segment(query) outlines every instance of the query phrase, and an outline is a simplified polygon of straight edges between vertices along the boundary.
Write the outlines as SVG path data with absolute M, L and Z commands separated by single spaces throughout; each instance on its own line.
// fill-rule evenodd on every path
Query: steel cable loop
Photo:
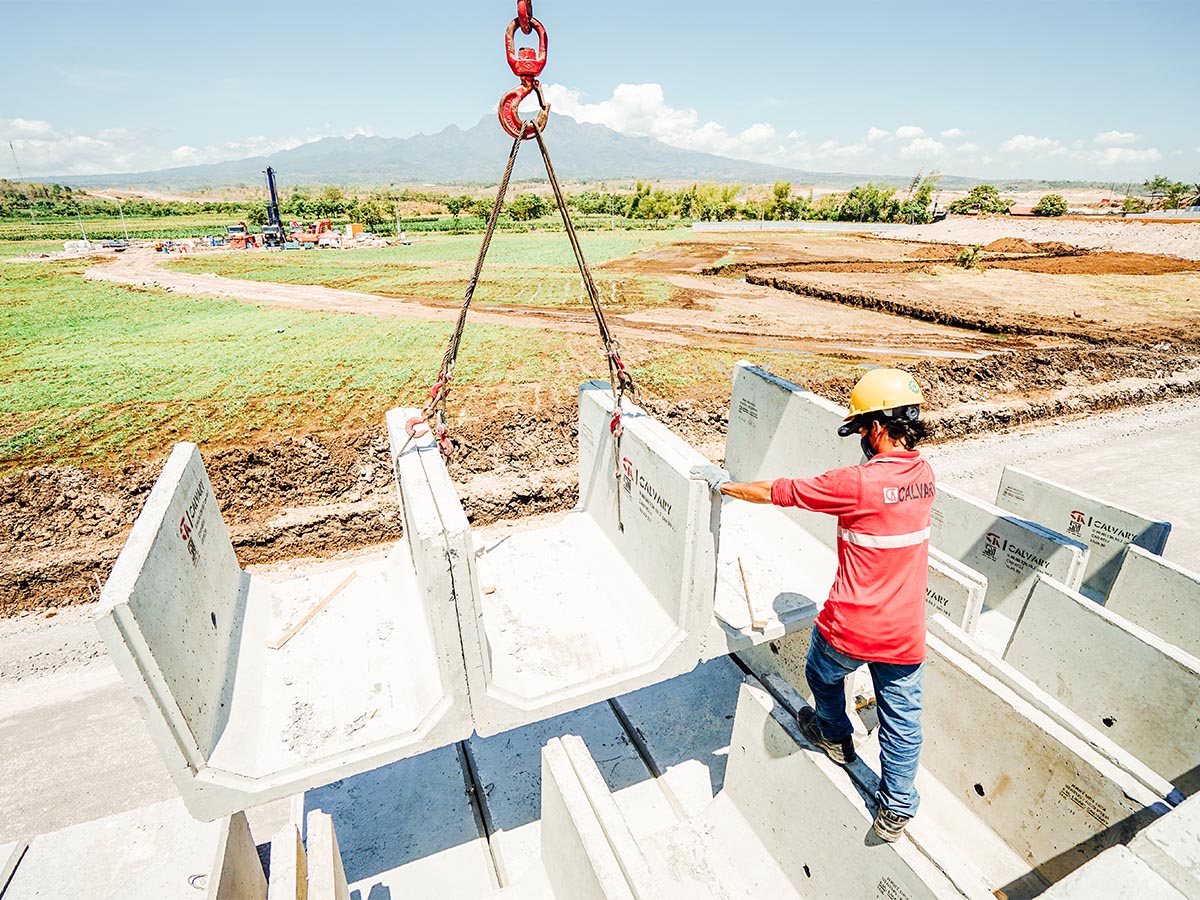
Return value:
M 452 451 L 445 415 L 445 406 L 469 310 L 498 221 L 522 139 L 518 136 L 514 141 L 489 219 L 473 272 L 466 288 L 455 327 L 450 338 L 436 382 L 430 389 L 430 396 L 423 409 L 421 416 L 409 421 L 407 428 L 410 442 L 415 435 L 415 426 L 423 421 L 434 435 L 443 456 L 449 457 Z
M 623 400 L 626 393 L 634 394 L 636 387 L 621 358 L 619 344 L 611 334 L 596 287 L 573 225 L 562 190 L 545 144 L 540 123 L 534 122 L 533 129 L 562 220 L 576 259 L 597 323 L 608 363 L 613 401 L 613 411 L 610 423 L 610 432 L 613 439 L 616 509 L 618 529 L 623 532 L 621 493 L 621 464 L 620 445 L 623 429 L 621 421 Z

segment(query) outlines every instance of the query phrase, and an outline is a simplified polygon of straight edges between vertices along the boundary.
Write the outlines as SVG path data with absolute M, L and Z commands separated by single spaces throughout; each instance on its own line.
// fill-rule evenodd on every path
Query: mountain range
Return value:
M 102 175 L 41 177 L 38 181 L 64 183 L 83 188 L 120 187 L 182 191 L 260 183 L 262 171 L 269 165 L 276 168 L 281 186 L 331 184 L 366 187 L 385 185 L 485 185 L 498 183 L 512 143 L 491 114 L 466 131 L 453 124 L 436 133 L 405 138 L 370 137 L 326 138 L 272 154 L 232 161 L 143 172 Z M 633 180 L 767 183 L 782 181 L 844 189 L 870 180 L 906 186 L 912 175 L 878 176 L 844 173 L 822 173 L 756 163 L 678 148 L 654 139 L 624 136 L 602 125 L 580 123 L 569 117 L 551 113 L 545 136 L 557 174 L 563 183 L 626 182 Z M 545 181 L 545 172 L 535 141 L 524 145 L 513 174 L 516 181 Z M 943 175 L 942 188 L 963 188 L 980 183 L 979 179 Z

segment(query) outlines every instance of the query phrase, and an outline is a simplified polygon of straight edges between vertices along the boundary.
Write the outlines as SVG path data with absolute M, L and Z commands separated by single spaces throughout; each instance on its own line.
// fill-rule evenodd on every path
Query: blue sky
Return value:
M 853 2 L 658 0 L 535 0 L 535 13 L 550 32 L 549 63 L 542 77 L 556 111 L 692 149 L 813 170 L 903 174 L 922 167 L 965 176 L 1138 181 L 1160 172 L 1185 181 L 1200 181 L 1200 117 L 1195 90 L 1200 81 L 1200 0 L 1104 0 Z M 6 60 L 0 107 L 0 140 L 13 142 L 26 176 L 132 171 L 250 156 L 326 136 L 365 133 L 395 138 L 476 124 L 516 81 L 504 62 L 503 31 L 514 12 L 515 0 L 323 3 L 31 2 L 0 0 Z M 0 156 L 0 177 L 16 177 L 11 155 Z

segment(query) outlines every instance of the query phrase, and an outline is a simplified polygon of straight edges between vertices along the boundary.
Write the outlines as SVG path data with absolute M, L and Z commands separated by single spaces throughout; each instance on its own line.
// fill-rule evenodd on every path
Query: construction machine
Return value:
M 239 222 L 238 224 L 228 226 L 227 231 L 226 240 L 229 246 L 233 249 L 246 249 L 257 246 L 254 236 L 250 232 L 245 222 Z
M 264 247 L 282 247 L 289 237 L 288 233 L 280 217 L 274 170 L 269 165 L 265 171 L 269 198 L 267 205 L 267 223 L 262 226 L 262 239 Z

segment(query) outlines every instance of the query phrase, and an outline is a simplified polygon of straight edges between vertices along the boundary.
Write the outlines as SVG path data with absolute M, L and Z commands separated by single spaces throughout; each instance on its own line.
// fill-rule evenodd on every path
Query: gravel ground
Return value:
M 953 216 L 939 223 L 881 232 L 875 236 L 891 239 L 925 242 L 963 244 L 988 244 L 999 238 L 1012 237 L 1034 242 L 1063 242 L 1082 249 L 1171 255 L 1187 259 L 1200 259 L 1200 223 L 1165 224 L 1130 221 L 1086 221 L 1078 219 L 1036 219 L 997 217 L 984 218 Z

